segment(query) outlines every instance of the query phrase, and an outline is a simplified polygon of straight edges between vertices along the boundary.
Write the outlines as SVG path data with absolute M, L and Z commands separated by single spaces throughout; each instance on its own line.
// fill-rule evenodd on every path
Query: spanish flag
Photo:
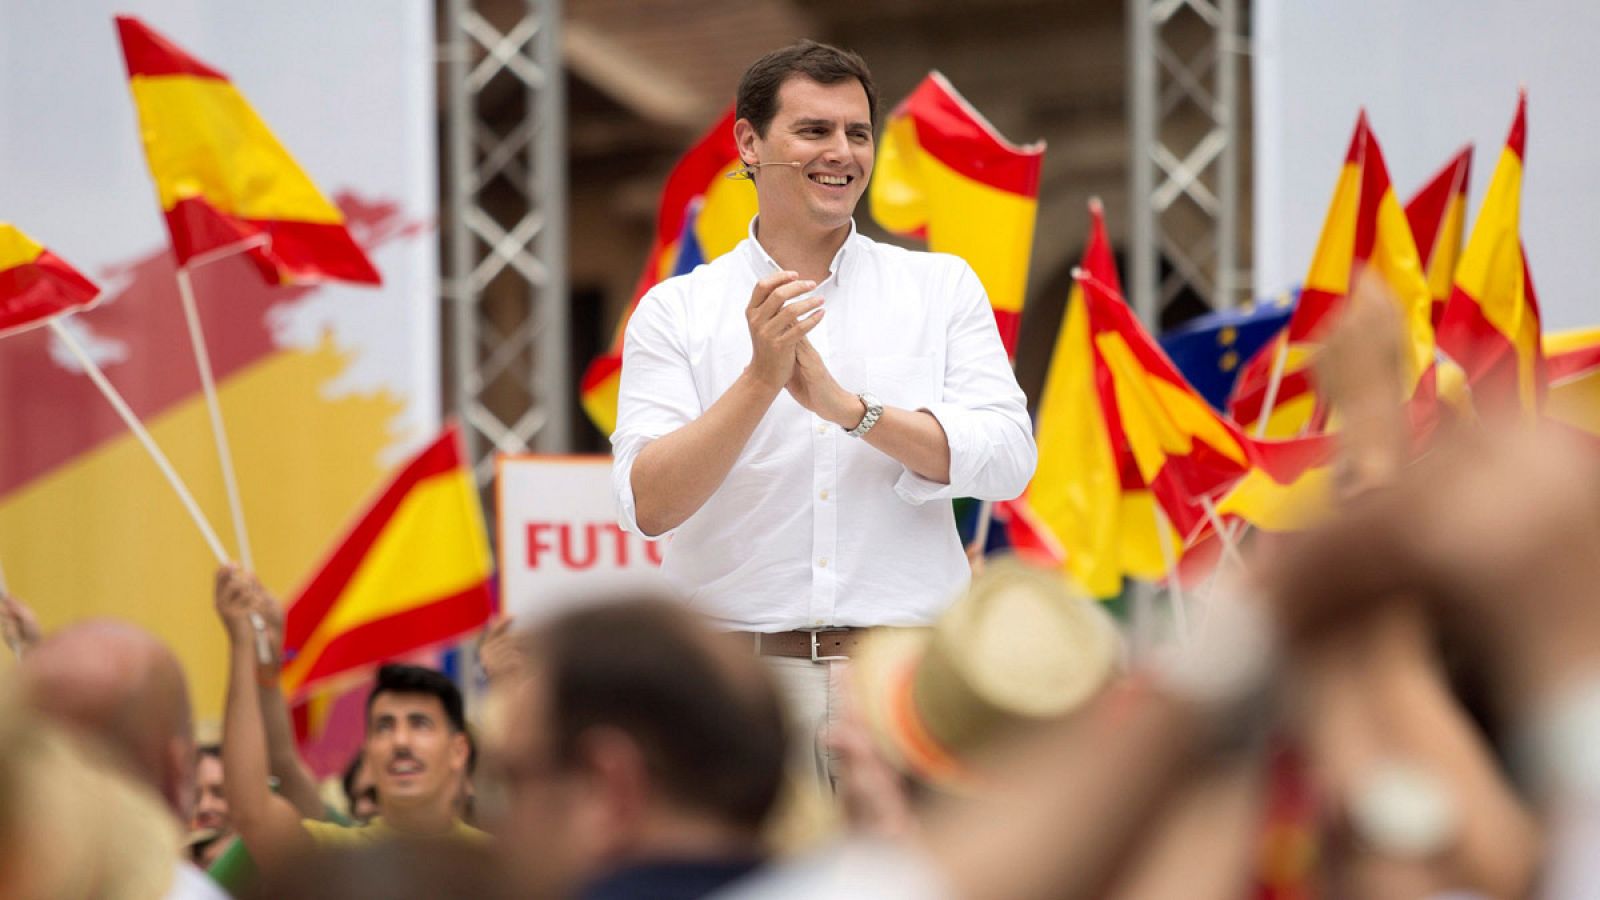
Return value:
M 100 294 L 99 288 L 63 260 L 11 224 L 0 221 L 0 337 L 44 324 L 53 317 L 90 307 Z
M 1544 334 L 1542 342 L 1548 386 L 1544 412 L 1547 417 L 1564 423 L 1596 437 L 1600 437 L 1600 327 Z
M 1440 347 L 1466 371 L 1476 406 L 1483 407 L 1485 403 L 1532 411 L 1541 407 L 1546 387 L 1545 363 L 1541 345 L 1539 308 L 1520 235 L 1520 198 L 1524 161 L 1526 94 L 1520 95 L 1514 120 L 1455 275 L 1454 288 L 1439 328 Z
M 1452 290 L 1456 265 L 1460 257 L 1465 229 L 1467 198 L 1472 155 L 1472 145 L 1466 145 L 1418 191 L 1405 206 L 1406 215 L 1423 265 L 1433 302 L 1433 324 L 1437 329 Z
M 410 651 L 445 642 L 483 625 L 492 614 L 492 563 L 476 487 L 461 450 L 459 430 L 452 426 L 408 463 L 355 524 L 288 608 L 285 621 L 285 665 L 282 675 L 282 689 L 291 700 L 302 699 L 321 682 Z
M 1133 461 L 1138 477 L 1150 490 L 1168 520 L 1184 539 L 1196 534 L 1205 520 L 1202 499 L 1215 499 L 1253 468 L 1253 448 L 1233 423 L 1218 415 L 1184 379 L 1119 296 L 1092 275 L 1081 271 L 1078 276 L 1089 311 L 1091 340 L 1097 367 L 1097 380 L 1107 421 L 1116 421 L 1123 435 L 1114 450 Z
M 926 238 L 930 251 L 953 253 L 970 264 L 986 289 L 1007 354 L 1013 356 L 1024 299 L 1035 223 L 1044 142 L 1019 147 L 1009 142 L 953 88 L 943 75 L 934 70 L 892 111 L 879 145 L 870 193 L 871 213 L 878 224 L 893 234 Z
M 1063 563 L 1073 578 L 1096 598 L 1120 594 L 1124 577 L 1157 579 L 1165 573 L 1153 496 L 1129 449 L 1100 354 L 1094 349 L 1090 302 L 1080 281 L 1073 283 L 1037 410 L 1036 438 L 1039 450 L 1037 468 L 1023 496 L 1007 505 L 1008 533 L 1013 546 L 1026 546 Z M 1082 257 L 1082 268 L 1115 291 L 1118 279 L 1099 201 L 1090 201 L 1091 228 Z
M 1382 153 L 1363 110 L 1359 117 L 1296 310 L 1284 334 L 1264 347 L 1242 372 L 1229 408 L 1237 422 L 1254 432 L 1263 414 L 1268 417 L 1266 437 L 1289 438 L 1322 429 L 1327 412 L 1318 402 L 1311 371 L 1312 359 L 1323 335 L 1338 316 L 1359 267 L 1375 269 L 1397 306 L 1406 350 L 1404 372 L 1408 388 L 1432 391 L 1434 352 L 1432 299 L 1406 215 L 1395 194 Z
M 717 121 L 679 161 L 667 178 L 659 205 L 654 240 L 632 297 L 609 350 L 590 362 L 580 382 L 580 403 L 598 430 L 607 435 L 614 431 L 625 327 L 634 308 L 649 289 L 682 269 L 689 257 L 682 252 L 692 244 L 684 239 L 691 234 L 694 258 L 703 262 L 725 254 L 748 234 L 749 223 L 758 211 L 753 187 L 726 177 L 742 166 L 733 136 L 734 110 L 732 104 Z M 691 203 L 699 203 L 691 222 L 689 210 Z
M 246 253 L 269 284 L 330 280 L 378 284 L 381 277 L 348 232 L 342 214 L 321 193 L 226 75 L 193 57 L 134 17 L 120 15 L 116 20 L 146 156 L 180 267 L 197 257 L 236 249 Z

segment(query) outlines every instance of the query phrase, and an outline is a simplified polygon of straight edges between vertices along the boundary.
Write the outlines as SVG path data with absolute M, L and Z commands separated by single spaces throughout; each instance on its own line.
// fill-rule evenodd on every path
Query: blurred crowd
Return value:
M 22 600 L 4 598 L 5 637 L 21 658 L 0 695 L 0 897 L 587 897 L 1588 897 L 1600 892 L 1600 498 L 1600 457 L 1570 434 L 1523 422 L 1455 421 L 1421 444 L 1411 439 L 1393 380 L 1380 307 L 1357 306 L 1327 349 L 1324 376 L 1347 415 L 1338 510 L 1304 533 L 1244 537 L 1244 565 L 1227 564 L 1190 597 L 1186 626 L 1148 648 L 1056 574 L 1017 560 L 989 561 L 931 629 L 875 629 L 835 671 L 850 702 L 820 722 L 798 720 L 746 639 L 716 631 L 668 598 L 608 596 L 527 628 L 500 622 L 478 644 L 489 689 L 471 716 L 451 679 L 415 665 L 385 665 L 366 704 L 366 738 L 336 792 L 324 793 L 297 755 L 277 677 L 282 611 L 251 574 L 230 566 L 216 573 L 214 605 L 231 653 L 221 745 L 196 746 L 186 676 L 169 647 L 130 624 L 87 621 L 44 635 Z M 820 744 L 828 763 L 821 778 L 801 776 Z

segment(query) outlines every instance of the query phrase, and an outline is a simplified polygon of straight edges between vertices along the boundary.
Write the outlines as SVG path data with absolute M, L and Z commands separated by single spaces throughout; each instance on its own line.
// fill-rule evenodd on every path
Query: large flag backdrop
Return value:
M 195 276 L 260 575 L 282 597 L 305 580 L 361 506 L 405 457 L 436 434 L 438 421 L 435 209 L 431 11 L 422 5 L 360 0 L 330 6 L 301 0 L 255 9 L 160 0 L 10 5 L 0 12 L 0 98 L 14 127 L 0 131 L 0 171 L 27 176 L 0 178 L 0 218 L 17 221 L 107 289 L 102 303 L 69 323 L 167 452 L 214 523 L 228 520 L 222 483 L 177 298 L 167 230 L 153 192 L 113 16 L 129 12 L 223 70 L 335 206 L 384 279 L 383 288 L 319 285 L 266 286 L 248 258 L 236 256 L 200 267 Z M 225 653 L 209 598 L 213 560 L 178 502 L 104 401 L 42 328 L 0 340 L 0 558 L 11 590 L 34 604 L 47 630 L 91 615 L 115 615 L 149 627 L 174 646 L 189 673 L 199 719 L 220 715 Z

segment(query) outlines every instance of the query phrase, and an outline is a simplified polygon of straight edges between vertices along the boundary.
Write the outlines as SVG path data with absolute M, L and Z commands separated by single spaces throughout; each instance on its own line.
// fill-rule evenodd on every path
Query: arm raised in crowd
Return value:
M 255 630 L 249 618 L 262 590 L 257 580 L 234 565 L 226 565 L 216 575 L 215 606 L 227 634 L 230 652 L 223 735 L 224 787 L 233 824 L 253 857 L 269 865 L 300 848 L 307 840 L 295 806 L 270 790 L 267 739 L 261 707 Z
M 281 605 L 266 591 L 262 589 L 255 592 L 253 599 L 254 608 L 266 626 L 268 642 L 274 656 L 271 662 L 261 664 L 257 678 L 258 696 L 267 743 L 270 774 L 278 780 L 278 794 L 293 804 L 302 819 L 323 819 L 325 811 L 315 779 L 296 749 L 288 708 L 277 677 L 283 661 L 284 621 Z

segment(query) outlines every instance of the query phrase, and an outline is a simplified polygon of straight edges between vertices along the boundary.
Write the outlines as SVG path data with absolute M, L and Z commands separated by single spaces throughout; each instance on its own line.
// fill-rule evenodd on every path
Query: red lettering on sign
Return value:
M 597 530 L 595 524 L 591 523 L 583 528 L 584 537 L 582 557 L 574 553 L 574 546 L 573 534 L 576 529 L 571 524 L 561 524 L 560 529 L 560 550 L 562 561 L 569 569 L 588 569 L 594 565 L 597 555 Z
M 654 567 L 662 564 L 662 548 L 660 542 L 644 541 L 643 560 L 633 544 L 638 539 L 612 522 L 571 523 L 561 522 L 529 522 L 525 529 L 526 559 L 528 569 L 537 569 L 554 553 L 558 553 L 561 566 L 568 569 L 583 570 L 612 566 L 622 570 L 637 564 L 635 560 L 646 561 Z
M 553 548 L 545 534 L 553 527 L 551 523 L 541 522 L 528 523 L 526 531 L 527 557 L 527 564 L 530 569 L 538 569 L 540 552 L 552 550 Z

